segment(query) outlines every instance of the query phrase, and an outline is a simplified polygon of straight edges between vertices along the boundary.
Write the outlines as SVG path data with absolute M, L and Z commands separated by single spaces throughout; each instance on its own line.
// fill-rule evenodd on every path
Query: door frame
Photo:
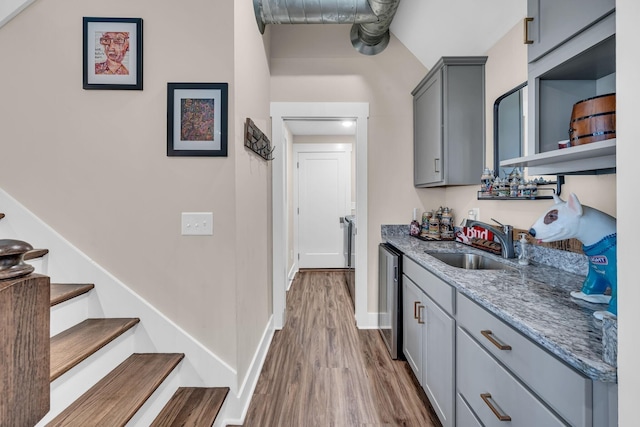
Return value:
M 272 167 L 272 195 L 273 275 L 272 280 L 273 322 L 275 329 L 282 329 L 286 321 L 287 257 L 287 225 L 289 220 L 287 206 L 287 148 L 284 144 L 285 138 L 285 120 L 290 119 L 300 120 L 311 119 L 337 119 L 350 118 L 356 121 L 356 230 L 355 289 L 355 313 L 356 323 L 359 328 L 372 328 L 376 326 L 372 321 L 373 317 L 368 315 L 367 244 L 367 123 L 369 115 L 369 103 L 297 102 L 272 102 L 270 110 L 272 121 L 272 141 L 276 149 Z
M 302 143 L 300 144 L 293 144 L 293 157 L 292 161 L 296 162 L 299 154 L 304 153 L 339 152 L 347 155 L 347 170 L 346 183 L 347 187 L 345 197 L 348 193 L 348 209 L 351 205 L 351 166 L 352 144 L 338 143 Z M 299 213 L 294 212 L 293 227 L 293 248 L 294 254 L 299 253 Z M 299 205 L 299 197 L 298 193 L 299 185 L 299 168 L 294 167 L 293 186 L 293 203 L 294 211 Z M 294 271 L 298 272 L 299 266 L 298 259 L 294 255 Z M 349 214 L 345 211 L 345 215 Z

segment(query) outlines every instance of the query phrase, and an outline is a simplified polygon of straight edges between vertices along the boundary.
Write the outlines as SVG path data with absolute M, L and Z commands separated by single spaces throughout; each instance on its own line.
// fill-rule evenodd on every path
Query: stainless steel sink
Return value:
M 513 269 L 513 267 L 509 265 L 493 259 L 478 254 L 466 253 L 449 253 L 429 252 L 425 251 L 426 253 L 451 266 L 464 269 L 485 270 L 498 270 Z

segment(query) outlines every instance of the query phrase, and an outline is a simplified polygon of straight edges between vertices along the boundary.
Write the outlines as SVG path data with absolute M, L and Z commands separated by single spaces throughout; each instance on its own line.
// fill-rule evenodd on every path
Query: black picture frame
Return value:
M 90 90 L 143 90 L 143 47 L 142 18 L 123 18 L 83 17 L 83 89 Z
M 228 83 L 170 83 L 168 85 L 167 108 L 167 156 L 199 156 L 222 157 L 227 157 L 228 123 Z

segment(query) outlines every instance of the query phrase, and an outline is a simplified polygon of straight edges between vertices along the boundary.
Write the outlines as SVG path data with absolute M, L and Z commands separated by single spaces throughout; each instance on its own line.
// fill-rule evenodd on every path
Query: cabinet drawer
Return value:
M 522 427 L 557 426 L 566 425 L 558 418 L 504 368 L 500 365 L 478 344 L 464 331 L 458 327 L 457 334 L 457 384 L 458 392 L 465 400 L 484 426 L 488 427 L 505 425 L 505 421 L 510 421 L 507 425 Z M 511 418 L 500 420 L 499 416 Z
M 482 425 L 466 402 L 461 396 L 460 394 L 456 394 L 456 419 L 457 425 L 465 427 L 482 427 Z
M 407 276 L 426 294 L 449 314 L 454 314 L 454 300 L 455 289 L 450 285 L 446 283 L 409 258 L 405 256 L 403 258 L 403 273 Z
M 458 294 L 458 325 L 466 330 L 484 349 L 490 353 L 531 389 L 554 410 L 575 426 L 591 426 L 592 388 L 592 381 L 578 373 L 465 296 Z M 501 349 L 499 345 L 511 347 Z

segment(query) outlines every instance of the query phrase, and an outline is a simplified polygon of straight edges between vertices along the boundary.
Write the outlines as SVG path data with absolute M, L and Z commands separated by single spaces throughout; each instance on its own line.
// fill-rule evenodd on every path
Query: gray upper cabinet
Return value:
M 487 57 L 442 57 L 412 92 L 414 105 L 414 186 L 419 187 L 430 187 L 452 185 L 471 185 L 477 183 L 484 167 L 485 121 L 484 65 Z
M 527 166 L 529 175 L 542 175 L 576 173 L 582 174 L 612 172 L 616 166 L 616 142 L 615 138 L 562 149 L 558 147 L 559 141 L 568 140 L 573 104 L 586 99 L 616 92 L 616 14 L 614 9 L 581 31 L 528 65 L 528 128 L 526 156 L 502 161 L 500 167 Z M 564 13 L 564 6 L 569 0 L 549 2 L 547 9 L 559 16 Z M 610 0 L 601 0 L 597 3 L 610 4 Z M 530 4 L 547 0 L 528 0 Z
M 532 62 L 566 41 L 615 10 L 615 0 L 527 0 L 528 17 L 534 20 L 525 23 L 528 40 L 532 41 L 528 48 L 528 61 Z

